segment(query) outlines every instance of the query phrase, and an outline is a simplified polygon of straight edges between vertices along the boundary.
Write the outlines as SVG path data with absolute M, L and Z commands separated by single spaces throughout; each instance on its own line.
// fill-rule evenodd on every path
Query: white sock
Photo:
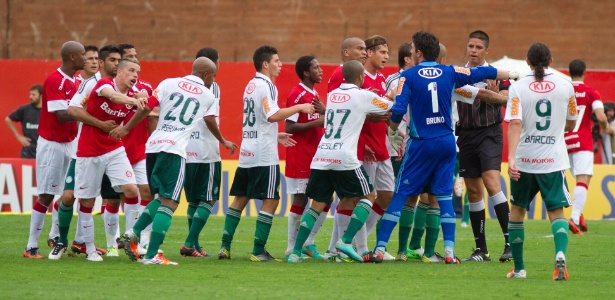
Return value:
M 140 203 L 134 204 L 129 204 L 125 203 L 124 205 L 125 219 L 125 226 L 126 230 L 131 229 L 134 225 L 138 219 Z
M 320 214 L 316 221 L 315 220 L 314 226 L 308 238 L 304 244 L 304 246 L 308 246 L 314 244 L 314 240 L 316 235 L 324 222 L 326 220 L 328 212 L 323 211 Z
M 152 223 L 150 223 L 141 233 L 139 240 L 139 246 L 143 247 L 141 248 L 146 248 L 148 245 L 150 240 L 150 236 L 152 231 Z
M 27 249 L 38 248 L 38 240 L 41 234 L 44 224 L 45 213 L 37 212 L 39 211 L 32 210 L 30 228 L 30 232 L 27 247 Z
M 368 249 L 367 242 L 368 235 L 367 230 L 365 225 L 363 225 L 359 231 L 356 234 L 353 239 L 353 243 L 357 249 L 357 253 L 362 254 L 369 251 Z
M 581 215 L 583 210 L 586 203 L 587 194 L 587 190 L 584 186 L 576 185 L 574 189 L 574 195 L 573 199 L 574 199 L 571 216 L 572 221 L 576 224 L 579 224 L 580 215 Z
M 52 202 L 52 224 L 51 229 L 49 234 L 49 238 L 51 238 L 51 239 L 59 236 L 59 228 L 58 215 L 58 211 L 56 208 L 55 202 Z
M 506 203 L 507 202 L 507 198 L 506 197 L 501 190 L 500 192 L 492 196 L 489 196 L 489 199 L 493 206 L 495 206 L 502 203 Z
M 329 252 L 335 254 L 333 253 L 337 253 L 337 251 L 335 247 L 336 243 L 339 238 L 338 229 L 337 225 L 339 218 L 338 214 L 337 212 L 334 216 L 334 222 L 332 231 L 331 236 L 330 243 L 328 249 Z
M 336 222 L 338 237 L 335 242 L 342 237 L 343 237 L 345 233 L 349 223 L 351 219 L 351 216 L 340 214 L 339 213 L 335 216 L 339 215 L 338 218 L 338 222 Z
M 76 206 L 77 216 L 77 223 L 75 236 L 74 241 L 78 243 L 84 243 L 83 232 L 83 231 L 80 225 L 79 210 L 80 212 L 80 204 L 78 200 L 75 205 Z
M 84 212 L 80 210 L 78 214 L 79 216 L 79 227 L 81 227 L 82 232 L 84 241 L 86 246 L 86 252 L 87 254 L 91 253 L 96 250 L 94 242 L 94 221 L 91 212 Z
M 301 221 L 302 215 L 297 214 L 292 212 L 289 212 L 288 219 L 288 239 L 287 252 L 289 252 L 293 250 L 298 232 L 300 221 Z
M 365 224 L 365 226 L 367 230 L 367 236 L 369 236 L 372 232 L 373 230 L 376 226 L 379 220 L 381 219 L 382 215 L 381 215 L 377 213 L 372 209 Z
M 103 215 L 103 219 L 105 223 L 105 227 L 107 247 L 113 246 L 117 247 L 116 234 L 119 229 L 119 212 L 112 213 L 108 211 L 110 210 L 105 210 L 105 212 Z

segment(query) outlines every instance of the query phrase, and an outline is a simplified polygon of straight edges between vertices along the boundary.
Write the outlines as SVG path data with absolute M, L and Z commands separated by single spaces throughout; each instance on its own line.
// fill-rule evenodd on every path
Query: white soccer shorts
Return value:
M 36 175 L 37 183 L 37 192 L 40 196 L 41 194 L 58 195 L 62 195 L 64 188 L 64 183 L 66 175 L 70 162 L 72 153 L 74 149 L 74 142 L 60 143 L 47 140 L 39 136 L 37 143 Z
M 594 153 L 590 151 L 577 151 L 579 152 L 569 153 L 570 170 L 573 176 L 582 175 L 588 175 L 593 176 Z
M 385 159 L 387 160 L 376 162 L 371 162 L 369 163 L 361 162 L 363 167 L 368 175 L 376 191 L 394 191 L 395 183 L 395 178 L 393 168 L 390 159 Z
M 144 159 L 140 161 L 132 165 L 132 166 L 136 180 L 137 185 L 143 185 L 148 184 L 147 176 L 146 171 L 146 160 Z
M 305 194 L 306 189 L 308 182 L 309 178 L 292 178 L 286 177 L 286 189 L 287 193 L 292 194 Z
M 136 184 L 135 175 L 126 154 L 123 146 L 108 153 L 95 157 L 78 157 L 76 162 L 75 171 L 75 185 L 74 192 L 75 198 L 83 198 L 87 199 L 97 197 L 100 193 L 103 174 L 107 174 L 113 187 L 129 184 Z

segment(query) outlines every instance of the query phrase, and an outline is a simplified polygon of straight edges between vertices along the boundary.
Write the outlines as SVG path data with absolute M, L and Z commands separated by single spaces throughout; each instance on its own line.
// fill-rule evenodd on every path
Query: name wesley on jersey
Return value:
M 178 132 L 185 131 L 186 129 L 186 127 L 178 127 L 173 125 L 167 124 L 165 124 L 161 126 L 160 130 L 167 132 Z

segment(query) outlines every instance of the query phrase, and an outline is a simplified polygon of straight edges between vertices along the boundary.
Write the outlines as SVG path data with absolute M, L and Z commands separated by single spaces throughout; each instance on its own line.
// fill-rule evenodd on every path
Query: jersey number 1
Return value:
M 437 90 L 437 86 L 436 82 L 432 82 L 428 84 L 428 90 L 431 92 L 432 108 L 433 113 L 438 113 L 439 111 L 438 97 Z

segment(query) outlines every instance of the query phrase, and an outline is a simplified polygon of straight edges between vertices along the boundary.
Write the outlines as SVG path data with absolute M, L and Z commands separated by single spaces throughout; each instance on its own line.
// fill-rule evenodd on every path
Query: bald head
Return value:
M 352 60 L 358 60 L 364 64 L 367 56 L 366 48 L 365 43 L 361 38 L 355 37 L 351 37 L 344 40 L 342 44 L 341 50 L 342 60 L 344 62 Z
M 83 45 L 78 42 L 74 41 L 68 41 L 63 44 L 61 50 L 61 56 L 63 61 L 67 61 L 70 60 L 70 56 L 71 54 L 75 55 L 78 54 L 85 53 L 85 50 Z
M 445 62 L 446 57 L 447 53 L 446 47 L 441 43 L 439 43 L 440 50 L 439 55 L 436 61 L 439 64 L 444 64 Z
M 210 87 L 214 80 L 217 71 L 216 64 L 210 59 L 206 57 L 198 57 L 193 63 L 192 71 L 192 75 L 197 76 L 204 80 L 205 86 Z
M 362 84 L 361 80 L 364 73 L 364 67 L 360 62 L 355 60 L 351 60 L 344 63 L 342 69 L 343 76 L 346 82 L 355 84 L 360 87 Z

